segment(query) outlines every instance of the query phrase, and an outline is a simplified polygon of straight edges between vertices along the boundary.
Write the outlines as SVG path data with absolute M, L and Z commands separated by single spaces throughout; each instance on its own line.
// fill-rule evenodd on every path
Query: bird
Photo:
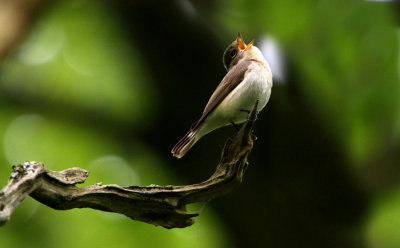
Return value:
M 259 112 L 265 107 L 269 100 L 273 83 L 271 70 L 260 49 L 253 45 L 254 40 L 246 45 L 239 31 L 238 36 L 225 50 L 223 56 L 223 63 L 228 73 L 224 77 L 211 96 L 201 116 L 191 127 L 184 137 L 172 148 L 171 152 L 173 156 L 179 158 L 183 157 L 194 144 L 202 137 L 210 132 L 227 125 L 231 125 L 235 126 L 246 121 L 249 110 L 253 107 L 256 101 L 259 100 L 257 111 Z

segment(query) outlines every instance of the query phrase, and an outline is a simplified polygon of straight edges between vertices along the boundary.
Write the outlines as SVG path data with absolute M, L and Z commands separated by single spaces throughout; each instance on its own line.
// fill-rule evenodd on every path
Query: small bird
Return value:
M 227 73 L 210 98 L 199 120 L 192 125 L 189 131 L 173 148 L 171 152 L 175 157 L 179 158 L 183 157 L 192 146 L 202 137 L 210 132 L 223 126 L 239 124 L 246 120 L 249 111 L 254 105 L 258 98 L 259 102 L 257 110 L 260 111 L 265 107 L 270 97 L 272 85 L 272 74 L 268 64 L 259 49 L 253 45 L 254 40 L 246 45 L 241 36 L 239 31 L 238 36 L 226 49 L 223 55 L 223 62 L 226 69 Z

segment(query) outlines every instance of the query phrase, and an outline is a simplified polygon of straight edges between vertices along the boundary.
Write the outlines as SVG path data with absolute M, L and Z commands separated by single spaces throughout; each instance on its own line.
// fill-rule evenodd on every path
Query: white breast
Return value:
M 265 106 L 270 98 L 272 83 L 272 75 L 268 67 L 254 61 L 250 66 L 242 83 L 241 83 L 223 100 L 216 110 L 220 116 L 226 120 L 229 120 L 227 124 L 231 122 L 240 123 L 246 120 L 247 114 L 239 110 L 251 110 L 253 107 L 256 100 L 259 99 L 258 111 L 261 111 Z
M 240 110 L 252 110 L 253 107 L 257 99 L 259 100 L 258 111 L 261 111 L 267 103 L 270 97 L 272 85 L 272 76 L 271 71 L 267 63 L 253 62 L 249 67 L 249 69 L 241 83 L 229 94 L 226 97 L 218 106 L 215 110 L 211 112 L 205 121 L 200 126 L 196 135 L 198 139 L 204 135 L 214 130 L 223 126 L 230 125 L 232 122 L 236 124 L 244 122 L 247 118 L 247 113 Z

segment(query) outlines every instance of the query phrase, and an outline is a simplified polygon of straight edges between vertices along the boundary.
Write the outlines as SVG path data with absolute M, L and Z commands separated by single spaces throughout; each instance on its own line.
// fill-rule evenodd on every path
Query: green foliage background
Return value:
M 266 35 L 273 37 L 281 47 L 286 63 L 286 81 L 275 83 L 270 102 L 257 124 L 259 140 L 250 158 L 251 165 L 239 190 L 211 203 L 195 204 L 191 209 L 202 212 L 191 228 L 169 230 L 134 221 L 119 215 L 86 209 L 54 211 L 28 198 L 18 207 L 9 223 L 0 229 L 0 247 L 245 247 L 368 247 L 373 248 L 400 247 L 400 203 L 400 126 L 399 33 L 392 4 L 364 1 L 242 1 L 174 1 L 169 3 L 116 1 L 69 1 L 59 0 L 48 5 L 40 14 L 25 38 L 0 66 L 0 184 L 6 184 L 11 165 L 31 160 L 43 161 L 48 169 L 57 170 L 78 166 L 91 171 L 86 185 L 100 182 L 124 185 L 175 184 L 193 183 L 205 179 L 212 171 L 224 141 L 232 132 L 226 129 L 207 137 L 182 160 L 176 161 L 169 156 L 170 147 L 198 116 L 212 91 L 224 74 L 221 60 L 222 52 L 240 30 L 247 41 L 255 37 L 257 43 Z

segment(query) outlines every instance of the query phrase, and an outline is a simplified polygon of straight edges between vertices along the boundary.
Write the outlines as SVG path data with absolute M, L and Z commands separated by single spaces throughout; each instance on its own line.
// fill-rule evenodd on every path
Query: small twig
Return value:
M 181 186 L 165 186 L 151 185 L 146 187 L 134 186 L 103 185 L 97 184 L 81 188 L 76 187 L 75 184 L 83 183 L 88 176 L 88 171 L 78 168 L 72 168 L 58 172 L 45 169 L 42 163 L 34 162 L 27 162 L 21 165 L 14 166 L 9 182 L 0 192 L 0 226 L 5 224 L 9 219 L 15 207 L 29 195 L 38 201 L 54 209 L 65 210 L 75 208 L 91 208 L 111 212 L 121 213 L 133 219 L 169 228 L 186 227 L 193 224 L 197 213 L 190 213 L 186 211 L 186 205 L 191 203 L 210 200 L 232 190 L 236 186 L 241 183 L 243 175 L 247 166 L 247 157 L 253 146 L 252 131 L 253 125 L 256 118 L 257 101 L 246 122 L 233 139 L 226 142 L 220 161 L 213 175 L 206 181 L 196 184 Z

